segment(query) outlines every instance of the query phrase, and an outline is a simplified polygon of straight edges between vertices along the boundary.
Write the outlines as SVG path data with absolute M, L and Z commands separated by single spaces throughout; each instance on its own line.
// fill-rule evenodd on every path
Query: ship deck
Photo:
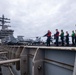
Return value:
M 55 46 L 49 46 L 51 47 L 45 46 L 29 46 L 25 45 L 27 46 L 23 45 L 4 45 L 0 47 L 0 54 L 1 62 L 0 60 L 1 69 L 3 70 L 1 70 L 3 74 L 1 75 L 5 75 L 6 71 L 8 74 L 17 75 L 26 75 L 24 74 L 29 75 L 76 75 L 76 47 L 69 47 L 65 46 L 67 47 L 57 46 L 59 47 Z M 4 72 L 5 70 L 5 74 Z

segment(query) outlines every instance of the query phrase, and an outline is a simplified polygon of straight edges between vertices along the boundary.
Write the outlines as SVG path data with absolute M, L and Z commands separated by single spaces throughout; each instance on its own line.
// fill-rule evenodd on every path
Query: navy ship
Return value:
M 37 46 L 39 45 L 35 46 L 21 45 L 15 45 L 1 44 L 0 47 L 0 75 L 76 75 L 76 47 L 68 47 L 66 46 L 67 47 L 63 46 L 65 47 L 48 46 L 50 47 L 46 46 Z M 7 28 L 11 26 L 7 25 L 4 24 L 6 23 L 11 23 L 7 21 L 11 20 L 9 19 L 4 17 L 4 16 L 3 14 L 1 18 L 0 16 L 0 20 L 1 24 L 0 26 L 2 27 L 0 31 L 0 38 L 2 43 L 7 42 L 9 42 L 6 40 L 10 40 L 7 38 L 11 36 L 12 38 L 14 30 L 11 30 Z M 19 38 L 21 42 L 22 41 L 21 38 L 22 37 L 18 37 L 18 40 Z M 35 43 L 38 42 L 37 40 Z

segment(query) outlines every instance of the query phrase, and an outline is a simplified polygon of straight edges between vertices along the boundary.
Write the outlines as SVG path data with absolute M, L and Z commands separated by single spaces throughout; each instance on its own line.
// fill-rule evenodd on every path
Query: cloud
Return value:
M 64 1 L 58 0 L 53 1 L 55 0 L 14 0 L 16 1 L 10 0 L 2 0 L 4 1 L 0 1 L 0 17 L 3 13 L 5 16 L 6 17 L 7 17 L 11 19 L 11 25 L 13 30 L 14 28 L 14 36 L 23 35 L 26 37 L 30 37 L 29 38 L 31 37 L 40 36 L 44 35 L 47 31 L 48 29 L 52 31 L 52 33 L 55 33 L 55 29 L 58 28 L 59 30 L 59 32 L 62 28 L 65 32 L 67 29 L 70 33 L 71 31 L 76 29 L 74 25 L 76 24 L 76 17 L 75 19 L 76 11 L 76 7 L 75 9 L 76 1 L 74 0 L 62 0 Z

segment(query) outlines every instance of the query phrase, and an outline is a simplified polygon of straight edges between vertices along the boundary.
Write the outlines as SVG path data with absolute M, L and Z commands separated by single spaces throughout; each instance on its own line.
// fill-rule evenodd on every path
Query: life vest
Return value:
M 47 36 L 49 36 L 47 37 L 51 36 L 51 32 L 48 32 Z
M 59 36 L 59 32 L 57 32 L 55 36 L 58 37 Z

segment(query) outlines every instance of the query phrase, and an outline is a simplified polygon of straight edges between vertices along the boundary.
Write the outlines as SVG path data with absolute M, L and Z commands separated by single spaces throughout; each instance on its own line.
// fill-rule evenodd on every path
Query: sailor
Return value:
M 51 31 L 49 29 L 48 32 L 43 36 L 47 36 L 47 46 L 50 46 L 51 35 Z
M 75 31 L 75 46 L 76 44 L 76 29 Z
M 56 31 L 56 32 L 54 36 L 55 36 L 56 44 L 57 47 L 59 44 L 58 42 L 59 38 L 59 32 L 57 28 Z
M 76 44 L 75 43 L 74 41 L 75 39 L 75 34 L 73 30 L 72 32 L 72 36 L 71 34 L 72 40 L 72 45 Z
M 62 29 L 61 31 L 61 35 L 60 33 L 61 41 L 62 46 L 64 46 L 64 33 Z
M 66 39 L 66 46 L 69 46 L 69 34 L 67 30 L 66 32 L 66 37 L 65 35 Z

